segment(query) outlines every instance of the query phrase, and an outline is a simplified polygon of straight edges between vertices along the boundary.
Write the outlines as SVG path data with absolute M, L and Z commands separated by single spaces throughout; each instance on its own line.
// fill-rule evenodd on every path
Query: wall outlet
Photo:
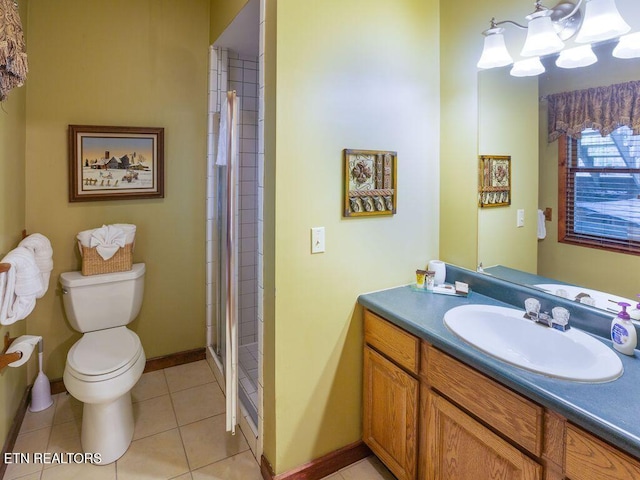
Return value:
M 518 209 L 517 212 L 517 227 L 520 228 L 520 227 L 524 227 L 525 219 L 525 213 L 524 209 Z
M 312 254 L 325 252 L 325 227 L 311 227 L 311 252 Z

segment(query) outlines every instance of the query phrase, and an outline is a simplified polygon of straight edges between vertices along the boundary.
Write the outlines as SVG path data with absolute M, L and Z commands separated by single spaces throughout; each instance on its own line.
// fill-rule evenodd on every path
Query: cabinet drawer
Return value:
M 542 446 L 544 410 L 539 406 L 504 387 L 431 346 L 428 346 L 427 377 L 431 387 L 439 392 L 533 454 L 540 457 L 542 452 Z
M 640 463 L 634 459 L 596 438 L 590 434 L 572 425 L 567 425 L 566 434 L 565 462 L 566 476 L 573 480 L 636 480 L 640 478 Z
M 416 337 L 408 333 L 369 311 L 365 309 L 364 318 L 364 322 L 365 342 L 413 374 L 417 375 L 419 367 L 419 352 L 420 340 Z

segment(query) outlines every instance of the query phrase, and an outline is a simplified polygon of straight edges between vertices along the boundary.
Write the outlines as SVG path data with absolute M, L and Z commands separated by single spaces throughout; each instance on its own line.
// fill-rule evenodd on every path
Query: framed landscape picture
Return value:
M 69 202 L 148 198 L 164 198 L 164 128 L 150 127 L 95 126 L 69 125 Z

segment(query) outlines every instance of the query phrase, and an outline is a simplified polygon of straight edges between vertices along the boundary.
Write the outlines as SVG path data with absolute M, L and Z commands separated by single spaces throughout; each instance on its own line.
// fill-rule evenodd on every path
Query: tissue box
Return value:
M 104 260 L 98 253 L 95 247 L 87 247 L 79 243 L 79 246 L 82 259 L 82 267 L 81 271 L 82 275 L 92 275 L 132 270 L 133 258 L 133 242 L 121 247 L 109 260 Z

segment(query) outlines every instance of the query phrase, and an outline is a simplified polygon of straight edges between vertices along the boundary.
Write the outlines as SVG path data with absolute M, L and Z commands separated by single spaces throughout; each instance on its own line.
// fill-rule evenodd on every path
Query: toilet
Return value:
M 71 327 L 84 335 L 69 349 L 63 377 L 64 384 L 69 393 L 84 404 L 81 437 L 82 447 L 85 453 L 100 454 L 102 465 L 112 463 L 125 453 L 133 438 L 134 422 L 130 391 L 140 378 L 145 366 L 146 358 L 139 337 L 125 326 L 137 317 L 141 307 L 144 289 L 145 263 L 134 264 L 130 271 L 84 276 L 78 271 L 62 273 L 60 277 L 64 309 Z

